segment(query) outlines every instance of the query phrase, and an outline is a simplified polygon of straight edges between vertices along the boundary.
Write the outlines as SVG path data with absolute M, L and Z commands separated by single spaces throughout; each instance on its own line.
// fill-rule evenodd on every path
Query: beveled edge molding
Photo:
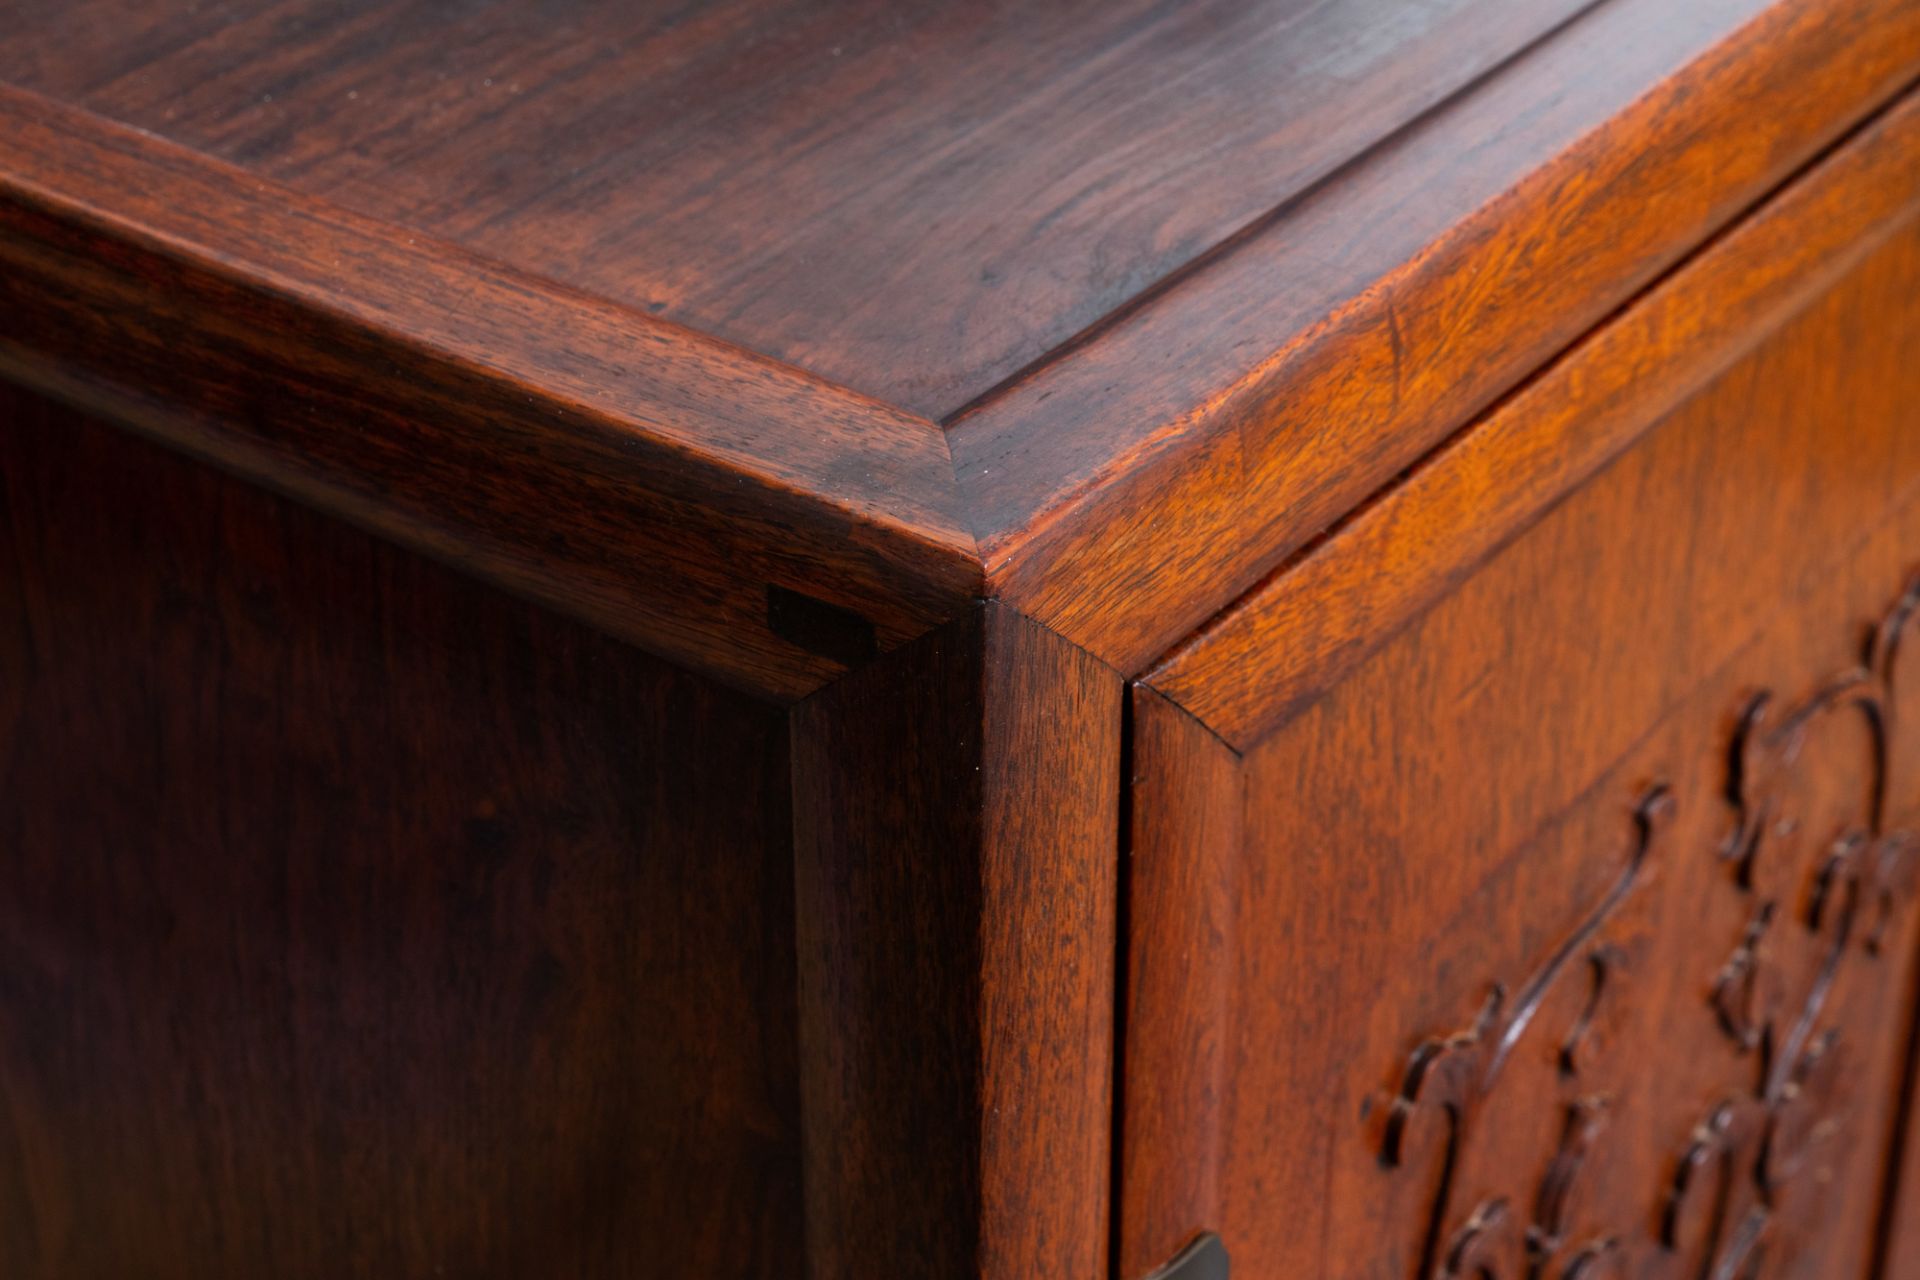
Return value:
M 1791 318 L 1882 242 L 1920 215 L 1920 97 L 1908 97 L 1878 118 L 1761 209 L 1729 230 L 1605 326 L 1593 332 L 1508 400 L 1168 654 L 1143 680 L 1242 752 L 1286 724 L 1575 488 L 1628 448 L 1665 415 Z
M 954 616 L 982 592 L 978 555 L 958 508 L 946 438 L 936 425 L 764 357 L 290 190 L 179 145 L 0 84 L 0 371 L 520 591 L 670 658 L 781 701 L 796 699 L 845 671 L 847 654 L 894 648 Z M 814 601 L 853 630 L 809 648 L 810 628 L 783 629 L 774 591 Z
M 942 430 L 939 425 L 736 346 L 299 193 L 150 135 L 0 84 L 0 373 L 99 412 L 757 694 L 787 703 L 954 617 L 974 598 L 998 597 L 1117 669 L 1134 674 L 1676 261 L 1920 72 L 1920 13 L 1906 0 L 1701 0 L 1676 14 L 1666 0 L 1606 0 L 1277 212 L 1271 224 Z M 1493 132 L 1504 141 L 1457 180 L 1459 139 Z M 1263 716 L 1236 707 L 1218 727 L 1238 747 Z M 1593 45 L 1622 50 L 1606 76 L 1590 75 Z
M 1920 75 L 1920 10 L 1905 0 L 1609 0 L 1301 200 L 1269 228 L 949 428 L 958 474 L 986 561 L 990 590 L 1122 670 L 1138 672 L 1230 601 L 1777 186 Z
M 1606 0 L 1289 204 L 1252 234 L 945 429 L 769 358 L 294 191 L 156 137 L 0 84 L 0 374 L 88 407 L 735 685 L 787 703 L 950 619 L 980 596 L 1000 598 L 1117 669 L 1135 674 L 1301 546 L 1894 94 L 1920 67 L 1920 10 L 1895 0 Z M 1459 175 L 1460 139 L 1495 133 L 1503 144 Z M 1605 76 L 1591 74 L 1593 45 L 1620 50 Z

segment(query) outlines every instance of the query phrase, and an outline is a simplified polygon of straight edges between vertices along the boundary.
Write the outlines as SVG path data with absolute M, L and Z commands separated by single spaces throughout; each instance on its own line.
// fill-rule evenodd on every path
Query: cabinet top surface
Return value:
M 798 697 L 989 596 L 1135 674 L 1881 110 L 1920 75 L 1920 5 L 1910 0 L 801 0 L 389 0 L 15 0 L 0 31 L 0 375 L 86 402 L 685 661 L 779 698 Z
M 1191 264 L 1375 141 L 1498 62 L 1590 0 L 977 0 L 494 1 L 250 0 L 161 6 L 130 0 L 21 0 L 0 37 L 0 79 L 164 136 L 297 188 L 736 343 L 935 420 L 951 414 L 1155 283 Z

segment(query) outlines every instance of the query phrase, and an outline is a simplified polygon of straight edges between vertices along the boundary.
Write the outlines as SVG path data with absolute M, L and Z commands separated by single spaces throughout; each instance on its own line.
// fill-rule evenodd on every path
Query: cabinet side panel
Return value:
M 11 1276 L 42 1277 L 634 1276 L 793 1277 L 801 1238 L 788 752 L 783 715 L 307 510 L 15 389 L 0 388 L 0 1226 Z

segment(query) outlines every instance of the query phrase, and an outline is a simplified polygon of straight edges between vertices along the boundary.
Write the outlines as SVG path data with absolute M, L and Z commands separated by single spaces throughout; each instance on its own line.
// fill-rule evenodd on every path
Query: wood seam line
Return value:
M 1792 0 L 1781 0 L 1701 51 L 1701 55 L 1678 74 L 1646 86 L 1625 111 L 1598 124 L 1544 166 L 1529 173 L 1521 185 L 1534 188 L 1562 170 L 1586 167 L 1585 157 L 1601 136 L 1617 130 L 1624 115 L 1644 114 L 1665 101 L 1694 72 L 1707 68 L 1716 78 L 1730 80 L 1755 57 L 1771 53 L 1769 35 L 1791 17 Z M 1371 282 L 1316 323 L 1288 335 L 1252 368 L 1228 384 L 1212 388 L 1205 403 L 1179 419 L 1203 417 L 1263 382 L 1296 359 L 1351 313 L 1385 305 L 1396 281 L 1416 275 L 1435 250 L 1455 241 L 1466 241 L 1514 195 L 1508 191 L 1456 224 L 1386 276 Z M 1161 431 L 1131 442 L 1121 451 L 1103 458 L 1094 474 L 1059 492 L 1018 525 L 978 530 L 979 539 L 988 550 L 988 572 L 992 581 L 1058 521 L 1069 520 L 1086 499 L 1120 477 L 1151 468 L 1168 450 L 1167 432 Z M 1517 65 L 1511 60 L 1409 122 L 1390 142 L 1412 133 L 1498 78 L 1498 73 Z M 1903 85 L 1839 128 L 1846 135 L 1887 108 L 1906 91 Z M 1527 48 L 1534 53 L 1606 6 L 1595 4 Z M 1204 267 L 1222 265 L 1235 255 L 1217 255 L 1173 283 L 1174 288 L 1208 274 Z M 1680 262 L 1738 221 L 1744 209 L 1683 252 Z M 1359 167 L 1391 146 L 1364 151 L 1354 162 Z M 1072 363 L 1067 359 L 1049 362 L 1032 372 L 1044 373 Z M 1301 193 L 1292 203 L 1302 203 L 1324 189 L 1319 184 Z M 975 409 L 995 403 L 995 397 L 981 400 Z M 1699 87 L 1688 86 L 1690 97 Z
M 1199 275 L 1284 221 L 1287 215 L 1325 189 L 1351 176 L 1428 120 L 1476 92 L 1606 4 L 1609 0 L 1590 0 L 1444 96 L 1433 101 L 1365 145 L 1305 187 L 1259 213 L 1188 260 L 1123 299 L 1089 323 L 937 420 L 946 429 L 978 410 L 1004 397 L 1006 393 L 1091 344 L 1126 318 L 1146 308 L 1190 278 Z

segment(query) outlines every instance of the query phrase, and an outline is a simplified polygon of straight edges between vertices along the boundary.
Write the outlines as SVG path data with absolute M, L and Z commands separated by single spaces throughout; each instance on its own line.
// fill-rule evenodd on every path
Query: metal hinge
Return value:
M 1229 1259 L 1223 1243 L 1217 1235 L 1205 1233 L 1192 1241 L 1171 1261 L 1151 1274 L 1146 1280 L 1229 1280 Z

